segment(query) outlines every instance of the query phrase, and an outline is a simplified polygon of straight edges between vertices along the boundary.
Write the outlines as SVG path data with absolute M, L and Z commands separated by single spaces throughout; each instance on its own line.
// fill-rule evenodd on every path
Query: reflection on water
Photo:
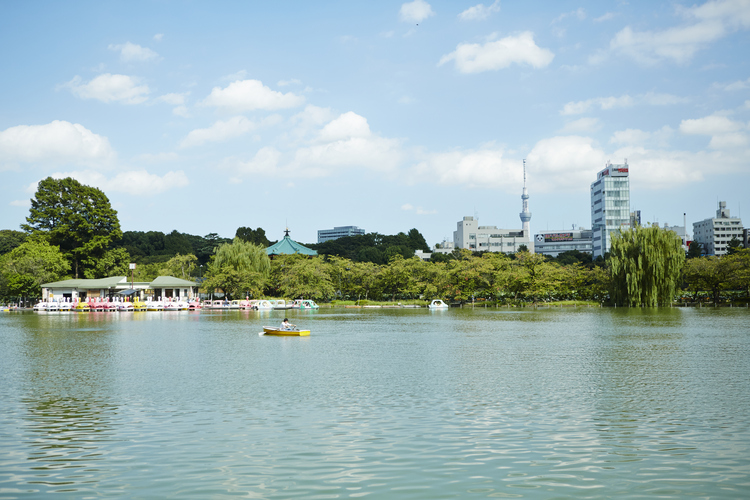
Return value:
M 451 309 L 435 314 L 426 310 L 341 310 L 258 312 L 47 314 L 0 315 L 0 458 L 0 498 L 31 497 L 53 493 L 69 496 L 319 498 L 610 497 L 750 497 L 750 341 L 746 324 L 750 314 L 745 310 L 625 309 L 515 310 L 489 309 Z M 310 338 L 274 338 L 257 335 L 264 324 L 277 324 L 284 315 L 313 330 Z

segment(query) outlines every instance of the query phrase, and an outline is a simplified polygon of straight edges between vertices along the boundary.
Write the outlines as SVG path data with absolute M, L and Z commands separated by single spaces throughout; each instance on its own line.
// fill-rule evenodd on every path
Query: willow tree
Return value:
M 614 235 L 610 252 L 609 265 L 612 282 L 612 300 L 619 305 L 654 307 L 666 305 L 672 301 L 680 281 L 680 273 L 685 260 L 685 255 L 680 238 L 675 232 L 655 226 L 638 226 Z
M 235 237 L 232 243 L 226 243 L 217 247 L 209 263 L 205 281 L 202 286 L 203 292 L 210 292 L 218 290 L 231 297 L 239 297 L 243 292 L 253 295 L 260 294 L 269 276 L 271 267 L 270 260 L 263 246 L 244 241 Z

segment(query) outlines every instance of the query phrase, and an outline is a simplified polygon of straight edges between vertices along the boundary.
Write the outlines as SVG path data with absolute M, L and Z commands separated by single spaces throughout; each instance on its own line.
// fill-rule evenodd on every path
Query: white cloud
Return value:
M 573 115 L 586 113 L 596 108 L 603 110 L 608 110 L 618 108 L 626 108 L 641 104 L 656 106 L 672 105 L 687 102 L 688 99 L 668 94 L 663 94 L 650 92 L 633 97 L 628 95 L 593 98 L 584 101 L 570 102 L 565 104 L 560 112 L 561 115 Z
M 30 199 L 25 199 L 23 200 L 13 200 L 9 202 L 9 205 L 12 206 L 26 208 L 30 208 L 31 204 Z
M 617 33 L 610 43 L 611 50 L 628 56 L 643 64 L 654 64 L 662 60 L 671 60 L 680 64 L 688 62 L 697 51 L 738 29 L 746 29 L 750 27 L 750 0 L 711 0 L 702 5 L 688 8 L 678 7 L 678 12 L 692 23 L 659 31 L 634 31 L 629 25 Z
M 560 133 L 565 134 L 573 134 L 590 132 L 594 132 L 600 128 L 600 124 L 598 118 L 582 118 L 566 123 Z
M 22 163 L 45 163 L 55 165 L 71 164 L 94 165 L 106 165 L 114 159 L 115 155 L 107 138 L 96 134 L 79 124 L 75 124 L 65 121 L 56 120 L 48 124 L 42 125 L 21 125 L 12 127 L 0 132 L 0 166 L 15 165 Z
M 287 80 L 282 80 L 277 83 L 278 87 L 279 86 L 300 85 L 302 85 L 302 81 L 298 79 L 291 79 Z
M 725 84 L 714 83 L 713 87 L 726 91 L 735 91 L 744 90 L 750 87 L 750 77 L 746 80 L 742 80 L 729 83 Z
M 542 68 L 550 64 L 555 55 L 549 50 L 538 47 L 535 43 L 531 32 L 527 31 L 515 36 L 509 36 L 496 41 L 489 41 L 482 45 L 465 43 L 459 44 L 455 51 L 442 57 L 440 61 L 439 66 L 453 60 L 457 69 L 463 73 L 475 73 L 506 68 L 512 64 L 527 64 L 535 68 Z
M 353 137 L 361 137 L 365 138 L 371 135 L 369 126 L 365 118 L 352 112 L 348 112 L 341 115 L 327 124 L 323 128 L 319 135 L 319 140 L 325 142 L 332 142 L 342 140 L 346 140 Z
M 175 188 L 179 188 L 189 185 L 189 180 L 183 171 L 171 171 L 161 176 L 149 173 L 145 170 L 138 170 L 126 169 L 112 177 L 108 177 L 98 170 L 90 170 L 55 173 L 50 176 L 57 179 L 71 177 L 86 185 L 96 187 L 105 192 L 121 192 L 136 196 L 153 196 Z
M 423 0 L 415 0 L 411 2 L 402 4 L 399 14 L 402 22 L 414 22 L 418 23 L 429 17 L 436 15 L 429 4 Z
M 522 183 L 522 166 L 520 160 L 509 160 L 504 157 L 504 150 L 491 147 L 485 147 L 477 150 L 459 150 L 447 152 L 430 154 L 416 164 L 409 173 L 410 182 L 433 182 L 445 185 L 461 185 L 473 188 L 496 188 L 511 192 Z
M 186 99 L 190 92 L 184 93 L 171 93 L 162 95 L 155 99 L 155 101 L 160 102 L 164 102 L 171 105 L 180 105 L 184 104 Z
M 159 55 L 155 51 L 127 41 L 125 44 L 110 45 L 107 47 L 111 50 L 120 52 L 120 59 L 124 62 L 144 62 L 158 59 Z M 161 39 L 160 37 L 157 41 Z
M 725 116 L 717 115 L 713 115 L 702 118 L 683 120 L 680 125 L 680 132 L 689 135 L 701 135 L 712 136 L 709 145 L 710 148 L 719 150 L 739 148 L 746 148 L 750 142 L 750 138 L 747 133 L 748 125 L 742 122 L 734 121 Z
M 568 17 L 574 16 L 579 20 L 584 20 L 586 17 L 586 13 L 583 8 L 579 8 L 571 12 L 564 13 L 559 16 L 552 21 L 552 24 L 558 23 Z
M 209 127 L 202 129 L 196 129 L 190 132 L 180 144 L 181 148 L 200 146 L 206 143 L 221 142 L 244 135 L 256 129 L 257 125 L 253 122 L 242 116 L 236 116 L 224 121 L 218 121 Z
M 159 42 L 163 39 L 164 35 L 165 34 L 158 33 L 153 36 L 153 39 L 158 42 Z
M 416 207 L 408 203 L 406 203 L 400 207 L 402 211 L 414 211 L 418 215 L 432 215 L 437 213 L 437 210 L 427 210 L 421 207 L 422 206 Z
M 216 107 L 228 111 L 238 112 L 258 110 L 273 110 L 297 107 L 303 104 L 305 99 L 290 92 L 285 94 L 272 90 L 257 80 L 240 80 L 229 84 L 226 88 L 214 87 L 210 95 L 203 101 L 204 105 Z
M 599 17 L 593 19 L 594 22 L 601 22 L 609 20 L 614 18 L 615 14 L 611 12 L 608 12 L 603 15 Z
M 147 85 L 139 85 L 137 78 L 124 75 L 106 73 L 98 76 L 87 83 L 82 83 L 79 76 L 74 77 L 71 81 L 63 85 L 63 87 L 68 87 L 72 93 L 83 99 L 96 99 L 106 103 L 113 101 L 118 101 L 128 104 L 137 104 L 146 101 L 150 91 Z
M 636 129 L 627 129 L 620 131 L 616 131 L 610 139 L 610 143 L 633 145 L 641 145 L 651 139 L 651 133 Z
M 573 135 L 567 136 L 556 136 L 538 141 L 526 157 L 528 170 L 534 177 L 534 189 L 543 192 L 553 192 L 563 190 L 577 191 L 588 187 L 597 172 L 603 167 L 607 160 L 606 153 L 594 145 L 594 140 L 588 137 Z
M 407 203 L 401 206 L 401 210 L 406 211 L 410 211 L 414 209 L 414 208 L 411 204 Z
M 500 11 L 500 0 L 495 0 L 491 5 L 487 6 L 481 3 L 475 6 L 469 8 L 459 14 L 458 18 L 463 21 L 483 20 L 487 18 L 492 14 Z

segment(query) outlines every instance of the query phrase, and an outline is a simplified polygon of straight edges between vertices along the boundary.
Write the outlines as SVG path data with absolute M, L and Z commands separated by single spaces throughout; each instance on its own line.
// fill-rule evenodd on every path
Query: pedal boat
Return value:
M 296 329 L 289 329 L 291 330 L 282 329 L 278 327 L 264 326 L 263 329 L 265 335 L 286 336 L 310 336 L 310 330 Z

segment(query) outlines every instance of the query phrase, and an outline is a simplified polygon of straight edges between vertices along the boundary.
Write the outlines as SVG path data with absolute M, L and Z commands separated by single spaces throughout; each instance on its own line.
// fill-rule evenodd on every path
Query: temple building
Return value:
M 308 248 L 291 239 L 289 235 L 290 230 L 287 228 L 285 231 L 285 235 L 283 239 L 266 249 L 267 254 L 270 258 L 275 255 L 285 255 L 298 254 L 314 256 L 314 255 L 318 255 L 317 251 Z

